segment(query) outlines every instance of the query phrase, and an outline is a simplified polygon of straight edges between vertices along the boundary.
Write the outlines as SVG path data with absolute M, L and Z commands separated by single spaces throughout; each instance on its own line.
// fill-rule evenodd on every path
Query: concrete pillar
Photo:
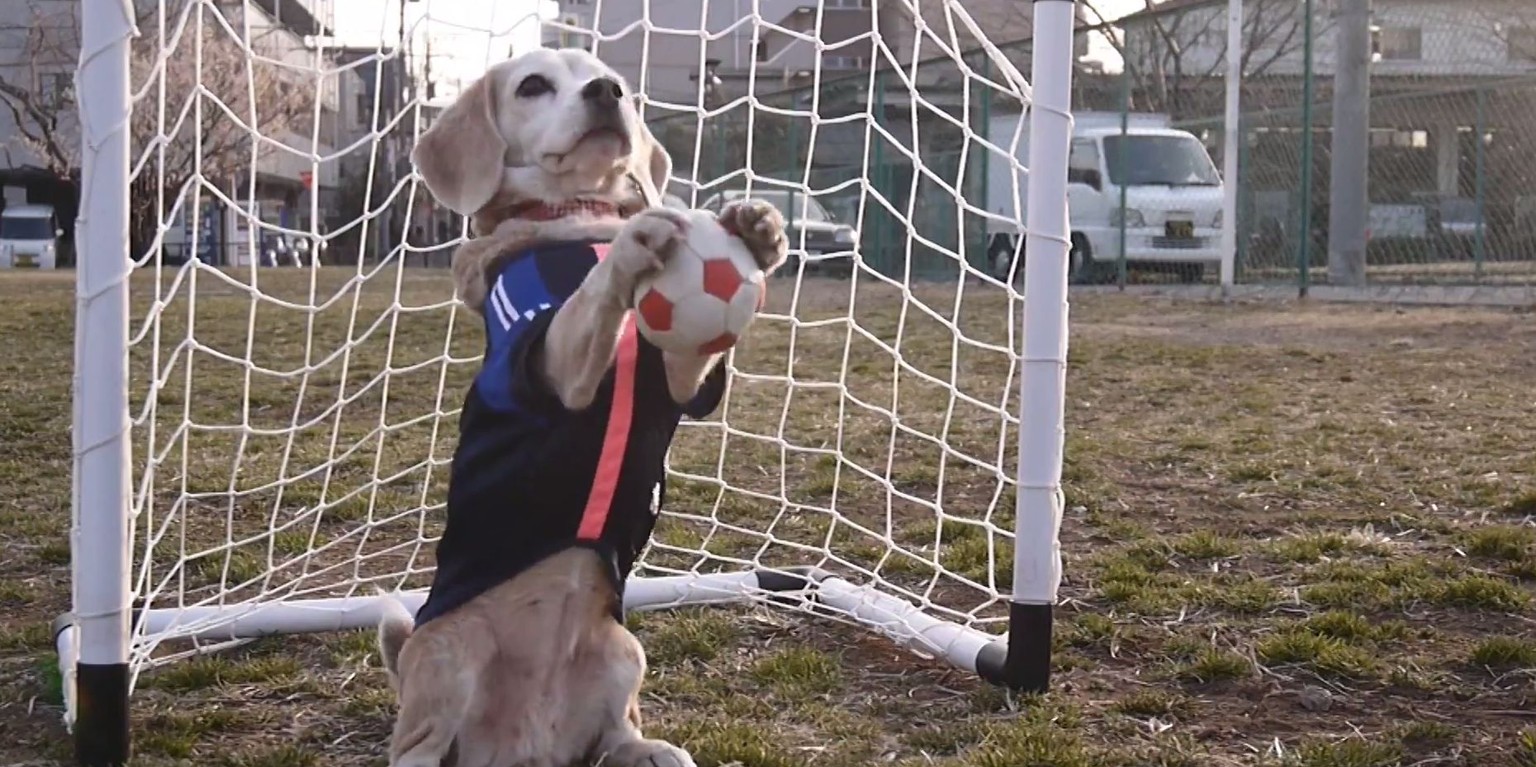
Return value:
M 1460 152 L 1459 133 L 1454 123 L 1439 123 L 1432 129 L 1431 140 L 1434 144 L 1436 155 L 1436 190 L 1443 196 L 1458 197 L 1460 184 Z

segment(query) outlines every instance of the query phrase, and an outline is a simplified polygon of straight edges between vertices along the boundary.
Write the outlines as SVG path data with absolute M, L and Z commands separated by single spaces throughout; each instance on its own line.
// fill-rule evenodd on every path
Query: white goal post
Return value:
M 371 628 L 386 590 L 417 607 L 437 530 L 465 373 L 477 362 L 476 318 L 455 304 L 442 264 L 465 230 L 436 210 L 409 168 L 395 173 L 432 105 L 412 84 L 443 64 L 430 53 L 433 30 L 463 27 L 395 4 L 403 31 L 350 58 L 328 48 L 328 17 L 286 29 L 261 0 L 122 0 L 81 13 L 77 81 L 80 151 L 72 532 L 73 607 L 54 626 L 67 711 L 81 765 L 121 765 L 129 758 L 130 692 L 140 671 L 262 636 Z M 740 602 L 795 610 L 865 628 L 1013 690 L 1043 691 L 1049 682 L 1052 614 L 1060 580 L 1068 251 L 1066 180 L 1076 13 L 1075 0 L 1034 0 L 1032 43 L 990 38 L 961 0 L 888 0 L 817 5 L 810 25 L 767 16 L 758 0 L 740 23 L 679 26 L 637 0 L 638 20 L 617 30 L 544 19 L 546 39 L 575 34 L 607 60 L 638 54 L 635 82 L 648 124 L 675 157 L 674 194 L 690 207 L 731 188 L 779 202 L 791 224 L 793 262 L 769 289 L 778 299 L 731 358 L 732 387 L 717 413 L 680 429 L 658 532 L 625 591 L 629 610 Z M 1017 227 L 1025 246 L 1019 275 L 996 275 L 985 260 L 987 222 Z M 870 32 L 833 43 L 820 38 L 827 16 L 850 8 L 871 18 Z M 1011 205 L 981 199 L 1000 168 L 1013 178 Z M 727 66 L 714 53 L 723 39 L 743 40 L 749 53 Z M 1019 113 L 1012 135 L 988 135 L 989 115 Z M 1001 221 L 998 210 L 1026 210 L 1027 221 Z M 275 254 L 305 254 L 283 270 Z M 394 109 L 390 84 L 407 92 Z

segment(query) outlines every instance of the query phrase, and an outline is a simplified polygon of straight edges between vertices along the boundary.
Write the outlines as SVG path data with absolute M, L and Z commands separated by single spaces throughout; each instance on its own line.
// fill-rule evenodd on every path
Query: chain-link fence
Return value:
M 1536 187 L 1528 158 L 1536 143 L 1536 5 L 1484 0 L 1435 5 L 1377 0 L 1370 15 L 1369 108 L 1335 115 L 1335 89 L 1343 24 L 1340 0 L 1245 0 L 1243 7 L 1236 280 L 1243 283 L 1284 282 L 1304 286 L 1329 282 L 1333 134 L 1368 118 L 1365 274 L 1368 283 L 1479 284 L 1536 284 Z M 1142 280 L 1148 266 L 1178 259 L 1175 248 L 1210 257 L 1201 223 L 1216 215 L 1215 193 L 1202 187 L 1222 161 L 1228 29 L 1227 0 L 1172 0 L 1118 21 L 1113 39 L 1126 64 L 1122 71 L 1079 77 L 1082 114 L 1103 110 L 1117 139 L 1116 120 L 1125 125 L 1129 156 L 1105 158 L 1104 163 L 1125 162 L 1130 177 L 1146 182 L 1120 191 L 1124 200 L 1098 203 L 1112 211 L 1113 222 L 1133 224 L 1125 241 L 1123 279 Z M 1212 164 L 1153 152 L 1152 125 L 1185 130 L 1208 148 Z M 1110 236 L 1104 242 L 1121 259 L 1120 239 Z M 1182 222 L 1193 218 L 1196 231 L 1191 235 Z
M 989 57 L 977 50 L 960 58 L 941 56 L 897 69 L 887 63 L 873 72 L 803 72 L 805 83 L 715 82 L 701 89 L 702 112 L 673 112 L 651 105 L 647 115 L 649 125 L 677 163 L 670 192 L 689 206 L 712 207 L 720 195 L 749 190 L 754 196 L 777 195 L 795 237 L 799 220 L 845 224 L 857 233 L 857 251 L 864 266 L 890 278 L 956 279 L 966 267 L 992 271 L 1010 262 L 989 258 L 990 231 L 1016 230 L 982 214 L 992 176 L 1010 172 L 1007 153 L 985 145 L 993 124 L 1011 126 L 998 141 L 1024 158 L 1023 145 L 1009 145 L 1023 107 Z M 1015 66 L 1027 73 L 1028 44 L 998 46 Z M 847 272 L 853 247 L 849 244 L 846 256 L 817 263 L 830 273 Z M 792 252 L 816 249 L 805 240 L 792 243 Z
M 1236 221 L 1225 221 L 1222 173 L 1228 38 L 1228 0 L 1164 0 L 1145 11 L 1080 31 L 1080 39 L 1111 48 L 1102 69 L 1088 61 L 1073 76 L 1077 129 L 1069 160 L 1074 282 L 1216 281 L 1226 227 L 1236 227 L 1236 281 L 1309 286 L 1329 282 L 1332 154 L 1341 0 L 1243 0 Z M 830 218 L 858 230 L 858 253 L 869 268 L 893 276 L 953 279 L 958 261 L 1005 276 L 1021 248 L 1015 233 L 993 216 L 1023 215 L 1011 199 L 1008 160 L 996 148 L 1014 149 L 1021 164 L 1028 158 L 1017 103 L 999 103 L 987 59 L 978 52 L 965 57 L 967 74 L 950 59 L 908 72 L 820 72 L 800 83 L 713 84 L 701 88 L 704 112 L 649 114 L 654 129 L 679 161 L 675 195 L 699 205 L 721 190 L 785 186 L 791 217 Z M 1536 190 L 1526 158 L 1536 140 L 1536 5 L 1486 0 L 1448 6 L 1376 0 L 1371 17 L 1365 270 L 1369 283 L 1536 284 Z M 1000 44 L 1007 58 L 1029 78 L 1030 43 Z

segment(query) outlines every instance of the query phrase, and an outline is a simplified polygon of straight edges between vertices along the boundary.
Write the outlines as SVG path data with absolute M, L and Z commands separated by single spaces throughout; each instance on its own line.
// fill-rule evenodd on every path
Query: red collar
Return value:
M 598 217 L 622 217 L 622 212 L 619 206 L 606 200 L 590 199 L 575 199 L 556 203 L 533 200 L 517 203 L 506 210 L 506 217 L 538 221 L 549 221 L 573 216 L 584 215 Z

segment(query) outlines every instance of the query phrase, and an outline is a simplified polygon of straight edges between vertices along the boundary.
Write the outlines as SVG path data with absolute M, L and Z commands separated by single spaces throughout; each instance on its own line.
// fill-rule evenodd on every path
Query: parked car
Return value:
M 718 211 L 731 202 L 747 198 L 760 199 L 776 207 L 785 218 L 790 252 L 790 266 L 794 265 L 801 253 L 810 256 L 845 256 L 834 261 L 823 258 L 812 258 L 807 265 L 813 269 L 832 267 L 838 271 L 851 270 L 853 250 L 858 240 L 858 232 L 851 226 L 841 223 L 813 197 L 798 191 L 771 187 L 754 186 L 750 191 L 744 189 L 726 190 L 712 195 L 699 206 L 704 209 Z
M 1479 233 L 1487 238 L 1487 223 L 1486 212 L 1476 199 L 1456 197 L 1437 200 L 1429 218 L 1435 223 L 1439 258 L 1473 258 L 1476 252 Z
M 1068 159 L 1067 186 L 1070 231 L 1069 280 L 1075 283 L 1104 282 L 1116 273 L 1122 249 L 1130 269 L 1172 272 L 1187 282 L 1200 282 L 1207 266 L 1220 263 L 1224 182 L 1204 143 L 1192 132 L 1173 128 L 1167 114 L 1080 112 L 1075 115 Z M 1023 274 L 1012 265 L 1023 244 L 1017 223 L 1027 220 L 1027 199 L 1015 192 L 1027 188 L 1026 172 L 1012 163 L 1029 161 L 1028 131 L 1019 129 L 1023 114 L 993 115 L 988 129 L 992 141 L 1005 148 L 1015 144 L 1014 156 L 990 152 L 986 206 L 995 215 L 987 220 L 989 259 L 998 278 Z
M 52 269 L 56 268 L 58 244 L 64 233 L 56 220 L 53 207 L 48 205 L 17 204 L 8 206 L 0 214 L 0 268 L 31 268 Z

